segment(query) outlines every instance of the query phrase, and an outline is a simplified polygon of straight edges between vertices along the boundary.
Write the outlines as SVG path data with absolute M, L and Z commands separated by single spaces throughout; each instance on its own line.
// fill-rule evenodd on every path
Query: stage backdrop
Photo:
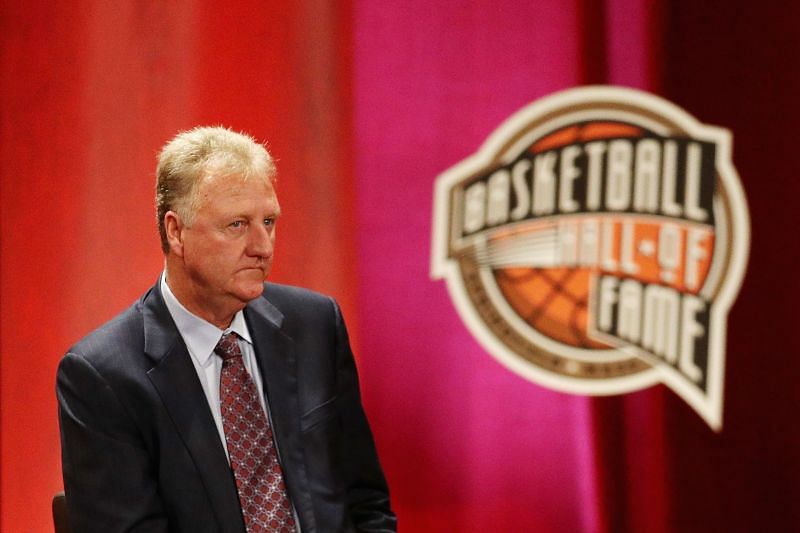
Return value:
M 799 6 L 728 1 L 722 10 L 696 1 L 580 0 L 366 1 L 226 2 L 224 6 L 198 0 L 59 3 L 40 0 L 23 2 L 0 1 L 2 60 L 0 83 L 0 230 L 0 531 L 51 531 L 50 499 L 61 487 L 54 379 L 57 361 L 69 345 L 131 303 L 156 279 L 162 265 L 152 205 L 155 154 L 176 131 L 200 124 L 224 124 L 266 140 L 278 160 L 282 217 L 273 279 L 329 292 L 342 302 L 357 352 L 364 396 L 403 532 L 457 532 L 786 531 L 800 528 L 800 432 L 792 416 L 800 400 L 796 299 L 798 171 L 795 128 L 800 118 Z M 714 433 L 690 407 L 661 385 L 621 397 L 589 398 L 554 392 L 512 374 L 476 343 L 459 319 L 442 282 L 429 279 L 433 182 L 439 173 L 474 152 L 503 120 L 531 101 L 561 89 L 600 82 L 647 90 L 675 102 L 703 122 L 732 129 L 734 158 L 753 217 L 751 257 L 741 293 L 730 314 L 722 433 Z

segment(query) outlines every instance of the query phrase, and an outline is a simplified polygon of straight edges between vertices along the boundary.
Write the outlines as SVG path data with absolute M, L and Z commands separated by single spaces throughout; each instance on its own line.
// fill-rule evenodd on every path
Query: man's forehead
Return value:
M 262 185 L 267 195 L 275 195 L 275 191 L 272 182 L 268 177 L 259 175 L 249 176 L 245 176 L 234 174 L 222 174 L 206 173 L 199 181 L 197 186 L 200 193 L 217 193 L 225 190 L 229 194 L 249 189 L 257 188 Z
M 272 182 L 268 178 L 255 176 L 245 177 L 238 175 L 222 175 L 206 174 L 198 184 L 197 195 L 197 208 L 202 209 L 207 206 L 217 209 L 223 208 L 227 211 L 236 208 L 236 204 L 248 204 L 252 201 L 263 201 L 267 202 L 269 209 L 276 212 L 280 210 L 277 197 Z

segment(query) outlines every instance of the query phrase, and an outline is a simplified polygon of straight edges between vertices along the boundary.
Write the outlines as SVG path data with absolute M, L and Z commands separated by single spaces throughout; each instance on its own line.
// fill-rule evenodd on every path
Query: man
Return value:
M 133 306 L 71 348 L 59 365 L 57 380 L 64 480 L 69 517 L 74 532 L 146 531 L 151 532 L 394 531 L 396 520 L 389 506 L 388 492 L 361 404 L 356 371 L 340 310 L 332 299 L 299 288 L 263 283 L 271 266 L 280 207 L 274 190 L 275 166 L 266 149 L 247 136 L 222 128 L 199 128 L 179 134 L 162 149 L 158 164 L 156 202 L 165 269 L 157 283 Z

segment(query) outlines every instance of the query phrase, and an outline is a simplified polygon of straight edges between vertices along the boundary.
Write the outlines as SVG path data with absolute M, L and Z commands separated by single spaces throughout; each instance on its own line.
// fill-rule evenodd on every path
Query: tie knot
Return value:
M 238 343 L 238 335 L 232 332 L 223 335 L 213 351 L 225 361 L 233 358 L 242 356 Z

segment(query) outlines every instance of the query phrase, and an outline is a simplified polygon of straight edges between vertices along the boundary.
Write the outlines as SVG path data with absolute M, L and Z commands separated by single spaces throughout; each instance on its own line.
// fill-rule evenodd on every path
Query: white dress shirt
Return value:
M 228 453 L 222 419 L 219 393 L 222 358 L 214 354 L 214 349 L 224 333 L 234 332 L 240 337 L 238 343 L 242 353 L 244 366 L 252 378 L 259 393 L 259 397 L 266 416 L 270 418 L 263 391 L 262 380 L 255 357 L 252 341 L 242 311 L 236 313 L 229 327 L 224 331 L 187 310 L 177 299 L 169 287 L 164 273 L 161 278 L 160 287 L 167 307 L 187 347 L 213 416 L 226 456 Z

